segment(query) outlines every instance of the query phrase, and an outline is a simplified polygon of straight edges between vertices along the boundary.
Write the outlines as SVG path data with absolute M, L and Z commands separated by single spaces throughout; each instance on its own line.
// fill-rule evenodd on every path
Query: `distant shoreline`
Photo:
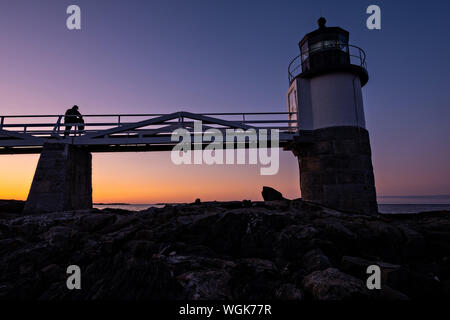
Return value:
M 127 203 L 93 203 L 93 205 L 131 205 L 133 204 Z
M 380 214 L 413 214 L 425 212 L 442 211 L 450 212 L 450 203 L 390 203 L 382 203 L 378 202 L 378 209 Z M 106 209 L 121 209 L 127 211 L 136 211 L 136 212 L 149 209 L 151 207 L 161 208 L 167 206 L 180 206 L 192 204 L 198 204 L 196 203 L 156 203 L 140 204 L 117 202 L 106 203 L 104 202 L 93 203 L 93 207 L 101 210 Z M 0 212 L 15 212 L 17 213 L 22 212 L 25 202 L 20 200 L 0 199 Z M 197 203 L 199 204 L 208 205 L 231 204 L 239 203 L 243 201 L 205 201 Z M 250 201 L 254 205 L 265 201 Z

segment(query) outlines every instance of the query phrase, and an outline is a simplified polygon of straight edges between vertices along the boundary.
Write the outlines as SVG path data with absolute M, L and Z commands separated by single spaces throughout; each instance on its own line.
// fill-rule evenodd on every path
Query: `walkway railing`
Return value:
M 280 140 L 288 141 L 297 130 L 297 122 L 289 119 L 290 112 L 264 112 L 242 113 L 211 113 L 197 114 L 186 112 L 177 112 L 169 114 L 93 114 L 83 115 L 84 123 L 64 123 L 64 115 L 0 115 L 0 148 L 31 147 L 41 146 L 48 140 L 84 145 L 107 146 L 113 144 L 129 145 L 134 144 L 169 144 L 171 133 L 178 128 L 184 128 L 193 134 L 195 121 L 202 121 L 203 130 L 215 128 L 221 131 L 231 128 L 279 129 L 280 135 Z
M 88 114 L 83 116 L 84 123 L 64 123 L 64 115 L 0 115 L 0 129 L 14 131 L 20 133 L 27 133 L 36 136 L 42 136 L 63 135 L 66 126 L 73 126 L 69 133 L 73 135 L 80 135 L 89 132 L 93 132 L 132 123 L 146 119 L 162 116 L 166 114 Z M 260 128 L 286 130 L 292 130 L 296 123 L 294 120 L 288 120 L 289 112 L 254 112 L 252 113 L 202 113 L 203 116 L 216 117 L 227 121 L 231 121 L 245 125 L 250 125 Z M 73 127 L 81 126 L 85 126 L 85 130 L 78 130 Z M 178 121 L 183 123 L 185 117 L 180 116 Z

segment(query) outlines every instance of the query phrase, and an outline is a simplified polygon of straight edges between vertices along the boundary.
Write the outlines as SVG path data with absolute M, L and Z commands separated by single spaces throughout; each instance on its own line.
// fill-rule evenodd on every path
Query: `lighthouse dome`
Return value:
M 349 32 L 339 27 L 326 27 L 326 18 L 320 17 L 317 22 L 319 28 L 307 34 L 306 34 L 299 43 L 300 55 L 293 59 L 289 67 L 289 79 L 290 83 L 296 76 L 310 77 L 325 73 L 345 71 L 349 71 L 357 74 L 360 78 L 362 87 L 368 82 L 368 75 L 366 67 L 366 57 L 365 53 L 361 48 L 349 44 Z

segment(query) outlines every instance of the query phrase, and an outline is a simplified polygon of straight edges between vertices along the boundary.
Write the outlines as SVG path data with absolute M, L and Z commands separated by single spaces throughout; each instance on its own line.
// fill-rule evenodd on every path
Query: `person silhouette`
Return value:
M 84 120 L 83 119 L 81 114 L 78 110 L 78 106 L 74 105 L 73 107 L 65 111 L 64 122 L 66 124 L 70 124 L 65 126 L 64 137 L 66 137 L 69 135 L 73 124 L 75 124 L 79 123 L 84 124 Z M 79 125 L 78 124 L 76 129 L 80 130 L 84 130 L 84 125 L 83 126 Z

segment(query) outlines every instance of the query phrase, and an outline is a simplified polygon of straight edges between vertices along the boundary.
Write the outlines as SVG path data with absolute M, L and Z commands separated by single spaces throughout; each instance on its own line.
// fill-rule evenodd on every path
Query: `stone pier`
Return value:
M 300 131 L 300 137 L 309 137 L 309 143 L 299 141 L 293 144 L 292 150 L 299 160 L 300 179 L 300 185 L 303 199 L 335 209 L 348 212 L 367 214 L 377 214 L 378 210 L 377 205 L 369 136 L 368 131 L 358 127 L 344 127 L 333 127 L 308 131 Z
M 24 213 L 30 213 L 51 212 L 92 208 L 92 158 L 91 153 L 81 146 L 76 146 L 63 143 L 46 143 L 42 150 L 24 210 Z

